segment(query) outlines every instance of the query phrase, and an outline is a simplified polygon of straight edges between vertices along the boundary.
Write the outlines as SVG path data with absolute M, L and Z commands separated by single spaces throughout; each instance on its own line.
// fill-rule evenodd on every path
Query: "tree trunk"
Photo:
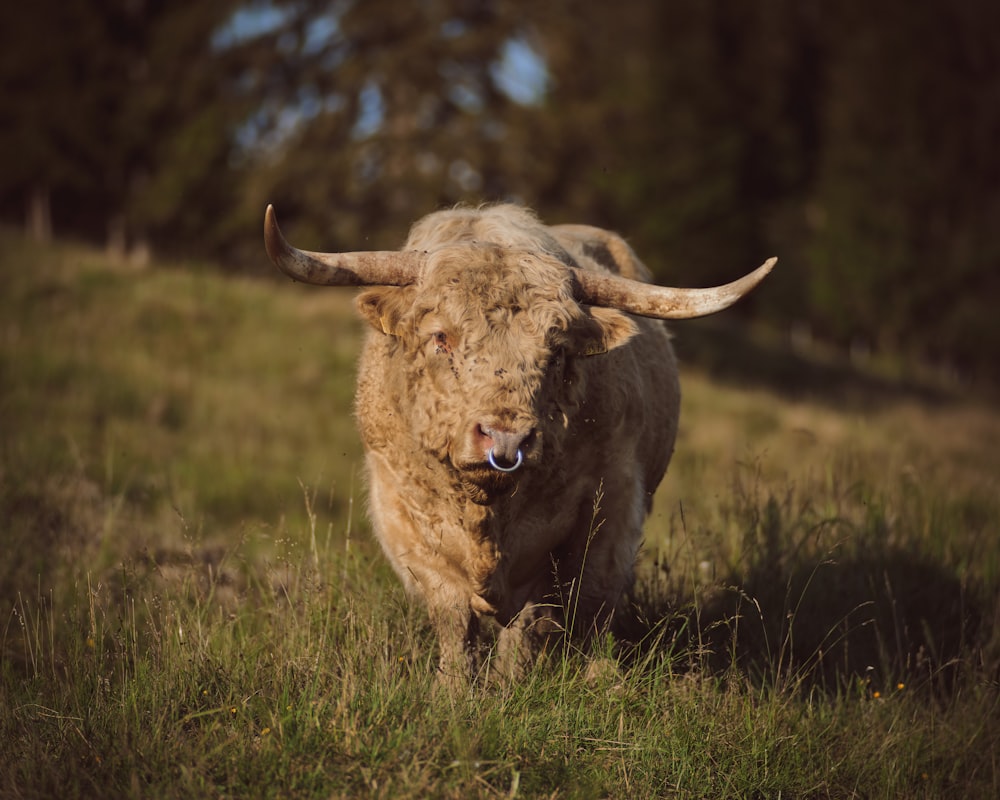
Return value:
M 127 251 L 127 244 L 126 221 L 124 213 L 116 212 L 109 218 L 108 222 L 106 246 L 106 251 L 109 258 L 118 261 L 124 261 Z
M 49 186 L 44 183 L 34 183 L 31 188 L 28 199 L 26 221 L 26 233 L 37 242 L 46 243 L 50 242 L 52 238 L 51 200 Z

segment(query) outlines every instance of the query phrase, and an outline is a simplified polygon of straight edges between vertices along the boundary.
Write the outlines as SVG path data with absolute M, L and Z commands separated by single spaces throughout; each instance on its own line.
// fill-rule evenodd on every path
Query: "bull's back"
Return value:
M 582 268 L 589 269 L 597 268 L 629 279 L 647 282 L 652 281 L 652 275 L 625 240 L 617 234 L 600 228 L 584 225 L 569 224 L 565 225 L 550 226 L 549 230 L 556 239 L 577 261 Z

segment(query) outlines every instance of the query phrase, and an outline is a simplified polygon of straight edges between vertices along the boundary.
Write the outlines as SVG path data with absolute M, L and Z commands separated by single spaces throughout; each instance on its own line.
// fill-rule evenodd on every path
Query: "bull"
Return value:
M 311 284 L 369 286 L 356 299 L 356 309 L 369 326 L 358 370 L 355 412 L 366 454 L 370 516 L 376 536 L 409 595 L 425 601 L 439 645 L 439 670 L 446 680 L 467 680 L 488 663 L 502 675 L 515 676 L 536 658 L 553 636 L 569 634 L 584 640 L 607 628 L 620 600 L 632 584 L 645 518 L 672 455 L 678 424 L 680 394 L 676 361 L 663 320 L 704 316 L 726 308 L 758 284 L 772 269 L 776 258 L 731 284 L 707 289 L 679 289 L 652 285 L 650 273 L 621 236 L 583 224 L 546 226 L 522 206 L 500 205 L 439 211 L 417 221 L 401 251 L 321 253 L 298 250 L 285 242 L 270 205 L 265 214 L 265 247 L 275 265 L 293 279 Z

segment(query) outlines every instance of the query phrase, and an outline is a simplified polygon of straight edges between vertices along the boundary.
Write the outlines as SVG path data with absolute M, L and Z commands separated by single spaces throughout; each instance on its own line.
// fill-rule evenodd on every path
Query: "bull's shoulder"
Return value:
M 625 240 L 616 233 L 592 226 L 573 224 L 549 226 L 552 236 L 585 267 L 591 262 L 608 271 L 630 279 L 648 282 L 652 281 L 652 275 Z

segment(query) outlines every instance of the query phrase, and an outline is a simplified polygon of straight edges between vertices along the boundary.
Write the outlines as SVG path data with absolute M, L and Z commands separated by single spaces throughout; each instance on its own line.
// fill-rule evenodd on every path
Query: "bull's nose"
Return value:
M 536 437 L 535 429 L 511 430 L 481 424 L 477 426 L 476 433 L 485 458 L 493 457 L 491 463 L 495 462 L 502 467 L 509 467 L 515 465 L 519 465 L 525 454 L 526 450 L 530 448 Z

